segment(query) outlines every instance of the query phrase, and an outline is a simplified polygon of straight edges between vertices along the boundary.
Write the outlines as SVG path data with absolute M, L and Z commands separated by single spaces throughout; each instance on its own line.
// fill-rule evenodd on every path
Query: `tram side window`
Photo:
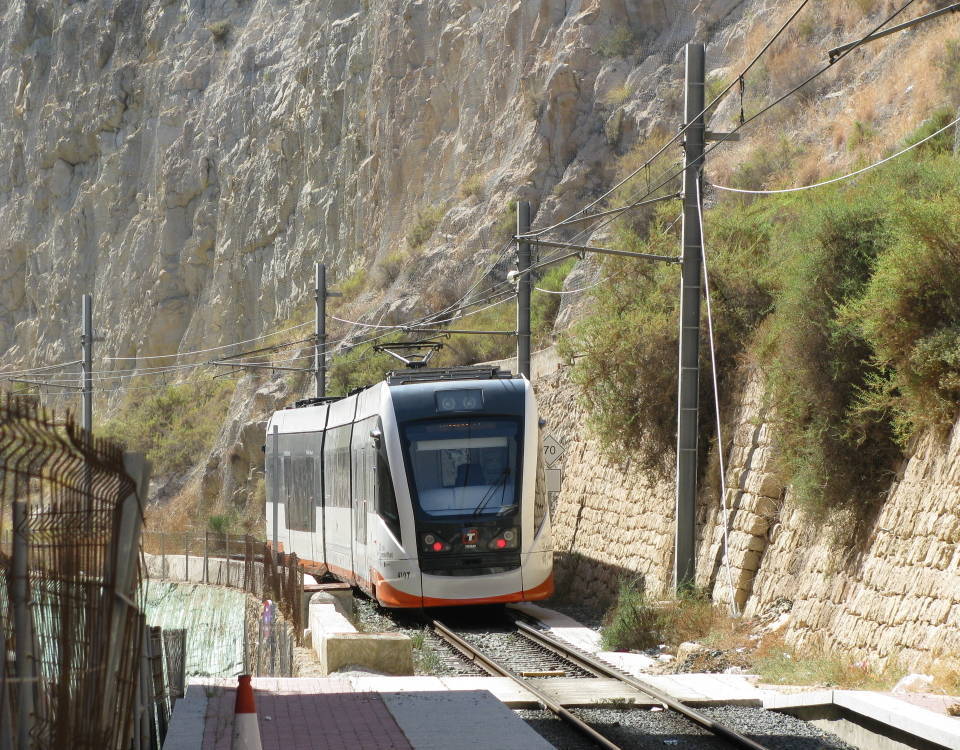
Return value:
M 375 472 L 373 439 L 370 432 L 376 427 L 376 417 L 371 417 L 356 423 L 353 435 L 352 454 L 353 488 L 353 497 L 356 502 L 367 501 L 372 505 L 376 494 L 375 484 L 376 480 Z
M 376 459 L 377 483 L 377 512 L 384 520 L 387 526 L 397 540 L 401 541 L 400 522 L 396 498 L 387 454 L 385 437 L 381 437 L 377 446 Z M 376 428 L 383 436 L 382 424 L 378 417 Z
M 289 529 L 314 532 L 315 520 L 313 509 L 312 495 L 314 467 L 314 457 L 310 455 L 294 455 L 292 461 L 292 491 L 288 492 L 287 524 Z
M 350 508 L 351 459 L 350 452 L 351 425 L 345 425 L 329 430 L 326 434 L 324 444 L 323 458 L 324 464 L 324 500 L 327 507 Z
M 289 522 L 290 502 L 292 490 L 292 459 L 289 453 L 285 453 L 281 458 L 282 470 L 280 476 L 280 490 L 279 494 L 281 503 L 285 508 L 286 524 L 289 529 Z

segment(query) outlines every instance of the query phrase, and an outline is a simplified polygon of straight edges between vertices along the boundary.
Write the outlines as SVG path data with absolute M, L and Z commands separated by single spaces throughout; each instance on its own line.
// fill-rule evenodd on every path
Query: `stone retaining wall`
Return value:
M 928 668 L 936 659 L 956 659 L 960 647 L 960 423 L 945 443 L 930 436 L 924 437 L 891 486 L 883 505 L 852 548 L 842 540 L 850 538 L 849 528 L 830 528 L 812 521 L 790 503 L 790 490 L 774 472 L 771 428 L 763 406 L 762 378 L 755 372 L 745 372 L 745 385 L 735 407 L 726 455 L 729 572 L 724 564 L 723 517 L 717 492 L 702 491 L 698 511 L 698 583 L 711 591 L 715 600 L 729 602 L 732 596 L 747 617 L 791 606 L 785 638 L 793 646 L 834 649 L 879 663 L 894 659 L 910 670 Z M 672 479 L 656 481 L 632 465 L 605 457 L 587 428 L 587 418 L 564 368 L 550 358 L 548 367 L 534 365 L 535 385 L 546 429 L 565 445 L 562 489 L 553 508 L 559 590 L 601 605 L 608 603 L 622 577 L 642 578 L 649 592 L 657 596 L 668 592 L 672 577 L 674 487 Z

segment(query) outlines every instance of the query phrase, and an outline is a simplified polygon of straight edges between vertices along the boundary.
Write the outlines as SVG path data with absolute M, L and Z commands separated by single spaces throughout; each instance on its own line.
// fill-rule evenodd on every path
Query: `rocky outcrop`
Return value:
M 502 2 L 490 0 L 325 0 L 254 3 L 243 0 L 102 0 L 66 4 L 49 0 L 14 0 L 4 5 L 0 35 L 0 150 L 9 157 L 0 177 L 0 345 L 4 364 L 30 365 L 75 359 L 80 294 L 93 292 L 100 343 L 97 366 L 116 369 L 100 356 L 139 357 L 197 349 L 251 337 L 273 327 L 309 298 L 313 261 L 323 259 L 339 279 L 400 247 L 419 208 L 441 206 L 444 218 L 421 256 L 383 298 L 413 309 L 424 291 L 450 274 L 465 285 L 470 261 L 483 259 L 502 241 L 490 231 L 516 197 L 532 200 L 544 220 L 567 210 L 608 182 L 614 158 L 642 134 L 662 105 L 652 81 L 672 63 L 680 41 L 696 32 L 692 17 L 657 0 Z M 604 56 L 591 52 L 618 33 L 621 45 Z M 609 104 L 609 91 L 624 85 L 632 95 Z M 481 188 L 464 197 L 457 189 L 469 177 Z M 605 125 L 616 110 L 618 127 L 611 138 Z

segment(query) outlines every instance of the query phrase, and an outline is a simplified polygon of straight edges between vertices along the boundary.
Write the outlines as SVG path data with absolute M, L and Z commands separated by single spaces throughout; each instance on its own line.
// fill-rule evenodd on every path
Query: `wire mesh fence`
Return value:
M 144 532 L 144 555 L 148 577 L 155 582 L 160 580 L 224 586 L 251 594 L 243 619 L 243 671 L 262 676 L 292 676 L 294 672 L 294 647 L 302 645 L 305 617 L 303 598 L 303 571 L 295 555 L 274 552 L 269 545 L 253 537 L 209 532 L 197 533 Z M 219 638 L 217 628 L 226 626 L 219 621 L 196 623 L 189 628 L 187 640 L 193 656 L 204 644 L 217 654 L 208 666 L 222 661 L 219 646 L 209 641 Z
M 303 571 L 295 554 L 275 553 L 269 544 L 248 535 L 231 535 L 212 532 L 199 533 L 189 532 L 179 533 L 146 531 L 143 535 L 143 546 L 148 578 L 227 586 L 245 591 L 263 601 L 270 601 L 286 622 L 294 628 L 297 645 L 301 642 L 304 625 L 303 596 Z
M 133 737 L 138 705 L 144 705 L 140 662 L 144 652 L 144 622 L 136 600 L 141 575 L 139 543 L 146 464 L 131 455 L 125 457 L 119 445 L 91 439 L 69 418 L 62 420 L 24 400 L 0 400 L 0 630 L 5 646 L 0 657 L 0 747 L 33 748 L 60 747 L 127 750 Z

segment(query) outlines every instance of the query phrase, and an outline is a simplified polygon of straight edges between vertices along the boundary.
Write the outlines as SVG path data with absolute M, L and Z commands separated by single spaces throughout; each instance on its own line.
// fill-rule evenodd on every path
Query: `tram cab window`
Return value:
M 420 513 L 431 517 L 460 515 L 485 516 L 510 512 L 516 509 L 519 495 L 521 428 L 518 420 L 505 418 L 487 418 L 411 423 L 404 428 L 405 446 L 413 474 L 415 502 Z

